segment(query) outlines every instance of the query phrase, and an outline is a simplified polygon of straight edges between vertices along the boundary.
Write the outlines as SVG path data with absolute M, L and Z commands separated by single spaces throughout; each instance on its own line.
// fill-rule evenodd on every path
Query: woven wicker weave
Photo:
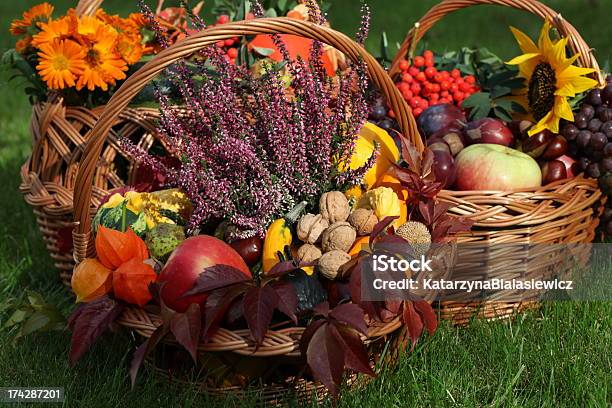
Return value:
M 457 215 L 465 216 L 475 221 L 475 227 L 472 232 L 459 237 L 458 243 L 484 243 L 493 244 L 510 243 L 578 243 L 593 242 L 605 198 L 598 188 L 597 180 L 579 176 L 572 179 L 556 182 L 535 190 L 525 190 L 504 192 L 492 191 L 443 191 L 439 197 L 456 205 L 450 212 Z M 552 9 L 537 1 L 531 0 L 445 0 L 429 10 L 408 34 L 392 64 L 390 74 L 394 77 L 399 71 L 399 63 L 422 37 L 430 29 L 445 16 L 455 11 L 478 5 L 499 5 L 529 12 L 544 19 L 549 19 L 561 35 L 569 38 L 569 47 L 573 53 L 580 53 L 579 65 L 596 69 L 594 76 L 601 84 L 605 83 L 591 49 L 573 26 Z M 461 303 L 461 302 L 444 303 L 440 304 L 442 317 L 458 324 L 466 324 L 474 315 L 489 319 L 497 319 L 512 316 L 514 312 L 537 306 L 538 294 L 531 294 L 523 299 L 524 303 L 494 301 Z M 458 274 L 468 274 L 473 269 L 488 270 L 494 257 L 482 258 L 476 263 L 462 258 L 460 249 L 460 257 L 454 271 Z M 548 263 L 533 274 L 540 278 L 552 277 L 560 260 L 552 257 Z M 525 263 L 531 261 L 529 254 L 523 253 Z M 519 259 L 522 255 L 518 253 L 514 255 Z
M 69 287 L 74 263 L 71 238 L 74 226 L 73 195 L 75 180 L 81 156 L 89 137 L 88 133 L 98 119 L 104 108 L 103 106 L 92 109 L 78 106 L 66 106 L 63 99 L 56 95 L 50 94 L 47 102 L 38 103 L 33 106 L 30 124 L 30 132 L 32 136 L 32 154 L 21 169 L 21 183 L 20 188 L 25 200 L 32 208 L 47 248 L 60 274 L 62 281 Z M 92 196 L 92 203 L 95 207 L 109 190 L 122 186 L 132 180 L 136 169 L 132 162 L 119 145 L 119 139 L 126 137 L 147 150 L 152 147 L 156 140 L 154 123 L 159 113 L 156 109 L 142 108 L 126 108 L 117 118 L 113 125 L 113 136 L 108 139 L 98 164 L 94 179 L 95 190 Z M 94 15 L 102 0 L 81 0 L 76 8 L 77 15 Z
M 333 46 L 353 60 L 363 59 L 366 64 L 371 80 L 387 98 L 397 114 L 404 136 L 410 139 L 420 150 L 424 148 L 416 128 L 416 124 L 408 107 L 390 78 L 372 56 L 348 37 L 329 28 L 288 18 L 271 18 L 232 23 L 208 29 L 186 39 L 165 50 L 130 77 L 110 100 L 92 132 L 91 138 L 85 149 L 75 187 L 75 221 L 79 224 L 74 232 L 75 254 L 78 261 L 95 254 L 91 229 L 91 197 L 94 191 L 92 183 L 100 154 L 112 124 L 119 113 L 123 111 L 133 97 L 152 79 L 170 65 L 204 47 L 212 45 L 218 41 L 237 36 L 263 34 L 293 34 L 317 40 Z M 245 359 L 268 358 L 263 366 L 300 362 L 298 344 L 303 328 L 288 326 L 269 330 L 262 346 L 256 348 L 247 330 L 220 330 L 210 342 L 200 344 L 200 353 L 216 352 L 229 366 L 235 366 L 237 362 L 229 363 L 231 356 L 241 356 Z M 385 348 L 393 352 L 385 354 L 391 361 L 395 360 L 397 348 L 392 343 L 401 327 L 401 322 L 397 319 L 383 324 L 371 323 L 367 341 L 371 351 L 379 357 Z M 149 337 L 160 323 L 160 317 L 149 311 L 133 307 L 123 314 L 118 322 L 145 337 Z M 266 401 L 277 401 L 288 388 L 298 393 L 299 398 L 308 398 L 322 388 L 317 385 L 298 376 L 298 381 L 289 384 L 265 383 L 260 397 Z M 225 393 L 243 390 L 239 387 L 222 387 L 203 383 L 198 387 L 212 393 Z M 440 268 L 439 278 L 447 277 L 450 267 L 448 261 L 445 268 Z M 435 292 L 425 294 L 428 300 L 435 298 Z

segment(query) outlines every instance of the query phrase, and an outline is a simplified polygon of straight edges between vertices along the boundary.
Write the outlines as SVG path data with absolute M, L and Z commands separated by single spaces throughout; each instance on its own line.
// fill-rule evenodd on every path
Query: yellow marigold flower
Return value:
M 78 76 L 82 74 L 85 66 L 85 51 L 80 45 L 73 41 L 69 40 L 40 44 L 41 52 L 37 53 L 40 59 L 37 69 L 42 79 L 46 82 L 48 87 L 52 89 L 61 89 L 74 86 Z
M 47 23 L 40 23 L 41 32 L 34 36 L 32 43 L 35 47 L 39 47 L 42 43 L 52 43 L 57 40 L 63 40 L 73 35 L 75 31 L 77 22 L 75 18 L 70 16 L 67 16 L 57 20 L 50 19 Z
M 594 73 L 593 69 L 571 65 L 576 61 L 580 54 L 568 58 L 566 55 L 567 37 L 553 42 L 549 35 L 551 27 L 550 21 L 546 21 L 541 31 L 537 46 L 526 34 L 511 26 L 511 30 L 524 54 L 517 57 L 508 62 L 509 65 L 517 65 L 519 70 L 519 76 L 526 80 L 526 87 L 518 92 L 520 102 L 533 117 L 537 123 L 529 132 L 530 136 L 547 128 L 554 133 L 559 133 L 559 123 L 562 118 L 573 122 L 574 116 L 568 98 L 596 87 L 598 82 L 585 76 Z
M 24 13 L 21 20 L 15 20 L 11 23 L 10 32 L 14 35 L 22 35 L 27 33 L 29 28 L 36 27 L 39 22 L 46 22 L 52 15 L 54 8 L 53 6 L 46 2 L 33 7 Z

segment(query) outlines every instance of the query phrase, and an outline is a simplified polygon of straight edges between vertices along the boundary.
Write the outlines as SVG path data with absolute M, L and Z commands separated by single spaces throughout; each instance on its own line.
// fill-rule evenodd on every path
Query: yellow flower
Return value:
M 27 33 L 29 28 L 36 27 L 38 23 L 47 21 L 52 15 L 54 8 L 53 6 L 46 2 L 36 6 L 23 13 L 23 18 L 20 20 L 15 20 L 11 23 L 10 32 L 14 35 L 22 35 Z
M 549 35 L 551 27 L 550 21 L 546 21 L 542 29 L 537 46 L 526 34 L 511 26 L 511 30 L 524 54 L 517 57 L 508 62 L 509 65 L 517 65 L 519 70 L 519 76 L 525 79 L 527 87 L 518 92 L 522 104 L 538 123 L 528 132 L 532 135 L 547 128 L 554 133 L 559 133 L 559 123 L 561 119 L 573 121 L 574 117 L 568 98 L 593 88 L 598 85 L 597 81 L 584 76 L 595 72 L 589 68 L 583 68 L 572 65 L 579 56 L 579 53 L 567 59 L 566 52 L 568 38 L 552 41 Z
M 40 45 L 41 52 L 39 52 L 40 62 L 37 68 L 38 72 L 49 88 L 54 89 L 61 89 L 74 86 L 78 76 L 82 74 L 85 66 L 85 52 L 81 46 L 73 41 L 69 40 L 64 40 Z
M 68 16 L 57 20 L 50 20 L 46 23 L 40 23 L 41 32 L 34 36 L 32 42 L 33 46 L 38 47 L 44 43 L 52 43 L 57 40 L 63 40 L 72 35 L 75 29 L 76 21 L 73 17 Z
M 85 67 L 84 71 L 77 83 L 77 90 L 87 87 L 88 90 L 93 91 L 96 87 L 100 87 L 103 91 L 107 91 L 109 85 L 114 85 L 117 80 L 121 80 L 126 78 L 127 64 L 115 50 L 115 45 L 117 36 L 117 32 L 112 27 L 108 26 L 92 17 L 84 17 L 79 23 L 78 34 L 83 37 L 82 42 L 86 48 Z M 94 28 L 98 31 L 92 34 Z

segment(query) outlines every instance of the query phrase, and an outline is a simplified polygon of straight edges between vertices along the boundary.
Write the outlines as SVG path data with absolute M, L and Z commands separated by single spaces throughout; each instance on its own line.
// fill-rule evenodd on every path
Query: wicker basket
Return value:
M 81 156 L 89 137 L 89 132 L 98 119 L 105 106 L 89 109 L 79 106 L 66 106 L 63 99 L 57 95 L 50 94 L 47 102 L 40 102 L 33 106 L 30 124 L 30 130 L 32 137 L 32 155 L 22 167 L 20 189 L 26 202 L 32 207 L 45 243 L 64 284 L 69 286 L 74 263 L 72 250 L 73 210 L 73 190 Z M 92 203 L 95 208 L 109 190 L 128 184 L 134 179 L 136 167 L 129 156 L 124 152 L 119 143 L 121 137 L 126 137 L 147 150 L 156 144 L 155 123 L 158 113 L 157 109 L 143 108 L 125 108 L 113 124 L 113 136 L 109 138 L 97 166 L 94 181 L 95 189 L 92 195 Z M 102 0 L 81 0 L 76 8 L 77 15 L 94 15 Z
M 333 46 L 354 61 L 361 58 L 365 61 L 371 80 L 387 98 L 395 111 L 404 136 L 409 138 L 421 152 L 424 147 L 418 135 L 415 121 L 408 107 L 391 79 L 373 57 L 348 37 L 329 28 L 288 18 L 268 18 L 232 23 L 207 29 L 185 40 L 162 52 L 128 79 L 109 102 L 92 132 L 90 140 L 86 147 L 75 186 L 75 219 L 78 225 L 73 234 L 77 261 L 93 256 L 95 252 L 91 227 L 93 180 L 99 157 L 112 124 L 134 96 L 150 81 L 167 67 L 185 57 L 220 40 L 237 36 L 263 34 L 292 34 L 314 39 Z M 285 326 L 269 330 L 262 346 L 256 348 L 247 330 L 220 330 L 211 341 L 199 344 L 202 359 L 210 357 L 211 353 L 216 357 L 216 368 L 221 361 L 228 373 L 246 360 L 260 367 L 268 368 L 280 366 L 303 366 L 299 351 L 299 339 L 304 328 Z M 299 398 L 309 398 L 321 390 L 321 386 L 303 378 L 299 371 L 294 371 L 292 375 L 284 375 L 284 381 L 275 381 L 266 375 L 260 378 L 260 387 L 256 397 L 268 402 L 277 401 L 288 392 L 297 394 Z M 388 364 L 396 360 L 398 347 L 394 343 L 401 332 L 402 325 L 400 320 L 396 319 L 386 323 L 371 323 L 367 340 L 371 353 L 380 358 L 384 355 Z M 123 314 L 119 321 L 121 325 L 134 330 L 143 337 L 149 337 L 160 323 L 160 317 L 148 310 L 132 307 Z M 213 394 L 244 393 L 243 387 L 219 387 L 205 382 L 197 385 L 199 389 Z M 450 255 L 443 268 L 439 268 L 439 278 L 447 277 L 452 263 Z M 435 291 L 420 294 L 430 302 L 436 297 Z
M 487 245 L 504 243 L 547 244 L 593 242 L 605 199 L 598 187 L 597 180 L 585 178 L 580 175 L 574 178 L 553 183 L 535 190 L 499 191 L 444 191 L 438 196 L 443 200 L 454 204 L 453 214 L 467 217 L 475 221 L 472 232 L 458 236 L 458 243 L 478 243 Z M 476 5 L 499 5 L 526 11 L 544 19 L 549 19 L 560 34 L 568 38 L 571 51 L 580 54 L 578 62 L 581 66 L 595 68 L 594 76 L 601 85 L 605 82 L 591 50 L 574 27 L 553 10 L 536 0 L 445 0 L 428 11 L 408 34 L 392 64 L 390 73 L 393 78 L 399 73 L 399 63 L 434 24 L 452 12 Z M 486 301 L 474 301 L 467 296 L 465 301 L 440 302 L 441 316 L 458 324 L 465 324 L 474 316 L 490 319 L 506 318 L 521 310 L 537 307 L 539 295 L 531 293 L 520 302 Z M 462 256 L 460 248 L 458 263 L 455 267 L 455 273 L 468 275 L 472 269 L 491 270 L 490 263 L 496 256 L 473 258 Z M 563 256 L 550 258 L 547 264 L 529 272 L 531 278 L 545 278 L 554 276 L 558 265 L 562 262 Z M 526 264 L 533 260 L 527 251 L 523 254 L 514 254 L 517 258 L 523 255 Z M 504 277 L 507 271 L 501 270 L 498 277 Z

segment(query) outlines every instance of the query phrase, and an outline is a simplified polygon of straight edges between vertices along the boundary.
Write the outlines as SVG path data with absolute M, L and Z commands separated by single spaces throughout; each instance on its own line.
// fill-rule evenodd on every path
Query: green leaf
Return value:
M 472 95 L 468 98 L 462 104 L 463 108 L 470 108 L 470 120 L 476 120 L 481 119 L 487 116 L 491 109 L 492 103 L 491 99 L 489 94 L 485 92 L 477 92 Z
M 274 49 L 261 47 L 253 47 L 253 50 L 257 53 L 262 56 L 267 57 L 273 54 L 274 53 Z
M 286 10 L 287 0 L 278 0 L 277 3 L 278 8 L 283 12 Z M 284 14 L 286 13 L 282 13 Z
M 493 110 L 496 117 L 507 122 L 509 122 L 513 120 L 512 115 L 507 111 L 503 108 L 499 106 L 496 106 Z
M 512 92 L 512 88 L 504 86 L 496 86 L 492 88 L 490 95 L 491 99 L 495 99 L 504 96 L 508 95 Z
M 31 308 L 27 307 L 22 307 L 22 308 L 15 310 L 3 326 L 3 329 L 6 329 L 21 323 L 30 316 L 32 312 Z
M 272 17 L 270 18 L 278 17 L 278 15 L 275 9 L 274 8 L 270 8 L 266 10 L 264 14 L 265 17 Z

